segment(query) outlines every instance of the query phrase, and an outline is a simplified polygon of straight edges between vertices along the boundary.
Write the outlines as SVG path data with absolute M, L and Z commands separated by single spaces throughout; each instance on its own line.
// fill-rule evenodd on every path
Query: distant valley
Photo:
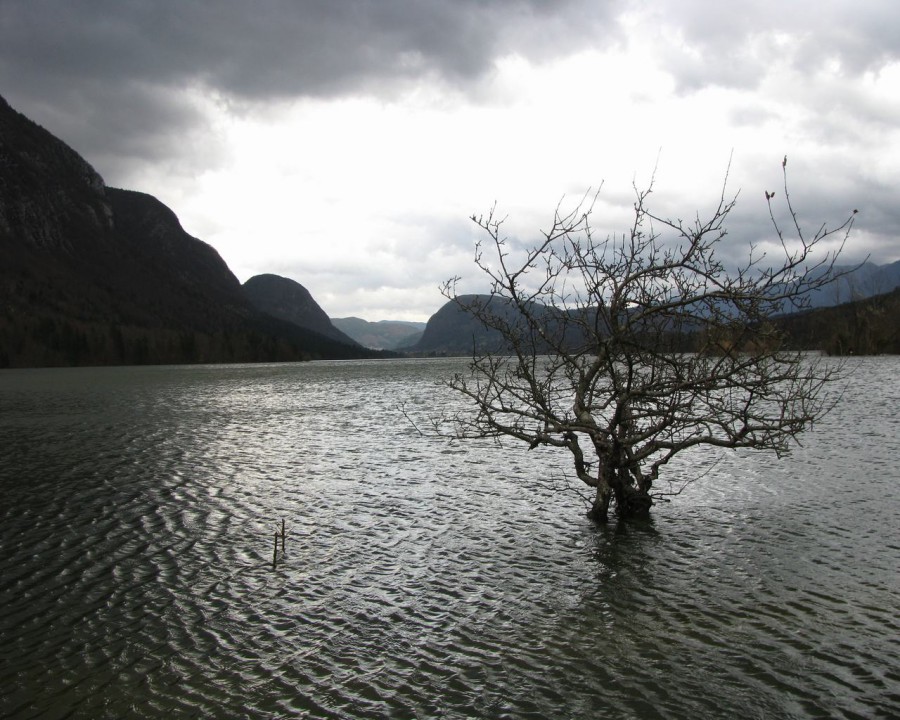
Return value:
M 414 347 L 420 340 L 426 327 L 426 323 L 384 320 L 373 322 L 354 317 L 331 318 L 331 322 L 339 329 L 359 343 L 367 347 L 375 349 L 394 350 Z

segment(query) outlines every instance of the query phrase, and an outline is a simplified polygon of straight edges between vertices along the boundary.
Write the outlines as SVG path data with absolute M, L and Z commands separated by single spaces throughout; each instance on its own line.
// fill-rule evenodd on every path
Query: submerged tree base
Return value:
M 645 491 L 627 485 L 617 497 L 617 512 L 621 518 L 648 518 L 653 501 L 650 495 Z
M 648 519 L 653 502 L 652 498 L 648 492 L 630 486 L 626 486 L 616 493 L 616 513 L 619 519 Z M 596 499 L 587 514 L 590 519 L 599 523 L 607 523 L 609 519 L 609 511 L 610 497 Z

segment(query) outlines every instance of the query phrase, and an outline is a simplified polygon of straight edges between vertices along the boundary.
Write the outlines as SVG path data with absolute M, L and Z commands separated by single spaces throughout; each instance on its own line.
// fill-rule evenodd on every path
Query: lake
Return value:
M 702 475 L 670 503 L 658 505 L 648 525 L 596 527 L 586 519 L 565 454 L 515 444 L 459 443 L 428 435 L 428 420 L 460 403 L 439 381 L 464 366 L 460 360 L 403 360 L 264 365 L 18 370 L 0 372 L 0 716 L 19 718 L 303 718 L 900 718 L 900 357 L 850 359 L 843 402 L 783 461 L 764 454 L 699 451 L 668 468 L 673 480 Z M 274 537 L 285 520 L 285 552 L 272 569 Z

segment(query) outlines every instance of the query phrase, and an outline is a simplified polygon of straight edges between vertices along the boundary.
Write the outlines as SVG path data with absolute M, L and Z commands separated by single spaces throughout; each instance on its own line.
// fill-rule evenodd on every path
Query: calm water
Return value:
M 723 459 L 672 503 L 658 507 L 650 527 L 596 528 L 585 519 L 580 498 L 562 490 L 569 467 L 561 454 L 488 444 L 456 444 L 420 436 L 430 415 L 456 401 L 435 382 L 460 366 L 453 361 L 344 362 L 295 365 L 3 371 L 0 379 L 0 716 L 22 718 L 208 717 L 589 718 L 883 718 L 900 717 L 900 357 L 856 360 L 843 404 L 784 462 L 756 455 L 698 453 L 673 469 L 679 477 Z M 286 520 L 286 554 L 272 570 L 273 532 Z

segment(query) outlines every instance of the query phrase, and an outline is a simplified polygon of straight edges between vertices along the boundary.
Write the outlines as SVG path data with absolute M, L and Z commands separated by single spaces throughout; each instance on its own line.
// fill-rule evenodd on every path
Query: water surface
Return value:
M 26 370 L 0 372 L 0 715 L 19 718 L 212 717 L 348 717 L 887 718 L 900 716 L 900 473 L 895 466 L 900 453 L 900 357 L 854 360 L 843 403 L 785 460 L 750 454 L 698 452 L 672 468 L 675 478 L 710 470 L 641 527 L 596 527 L 585 519 L 580 498 L 564 488 L 572 475 L 563 455 L 513 444 L 457 443 L 422 436 L 429 418 L 458 401 L 436 382 L 460 367 L 457 360 L 366 361 L 281 365 Z M 273 534 L 286 520 L 286 553 L 272 570 Z

